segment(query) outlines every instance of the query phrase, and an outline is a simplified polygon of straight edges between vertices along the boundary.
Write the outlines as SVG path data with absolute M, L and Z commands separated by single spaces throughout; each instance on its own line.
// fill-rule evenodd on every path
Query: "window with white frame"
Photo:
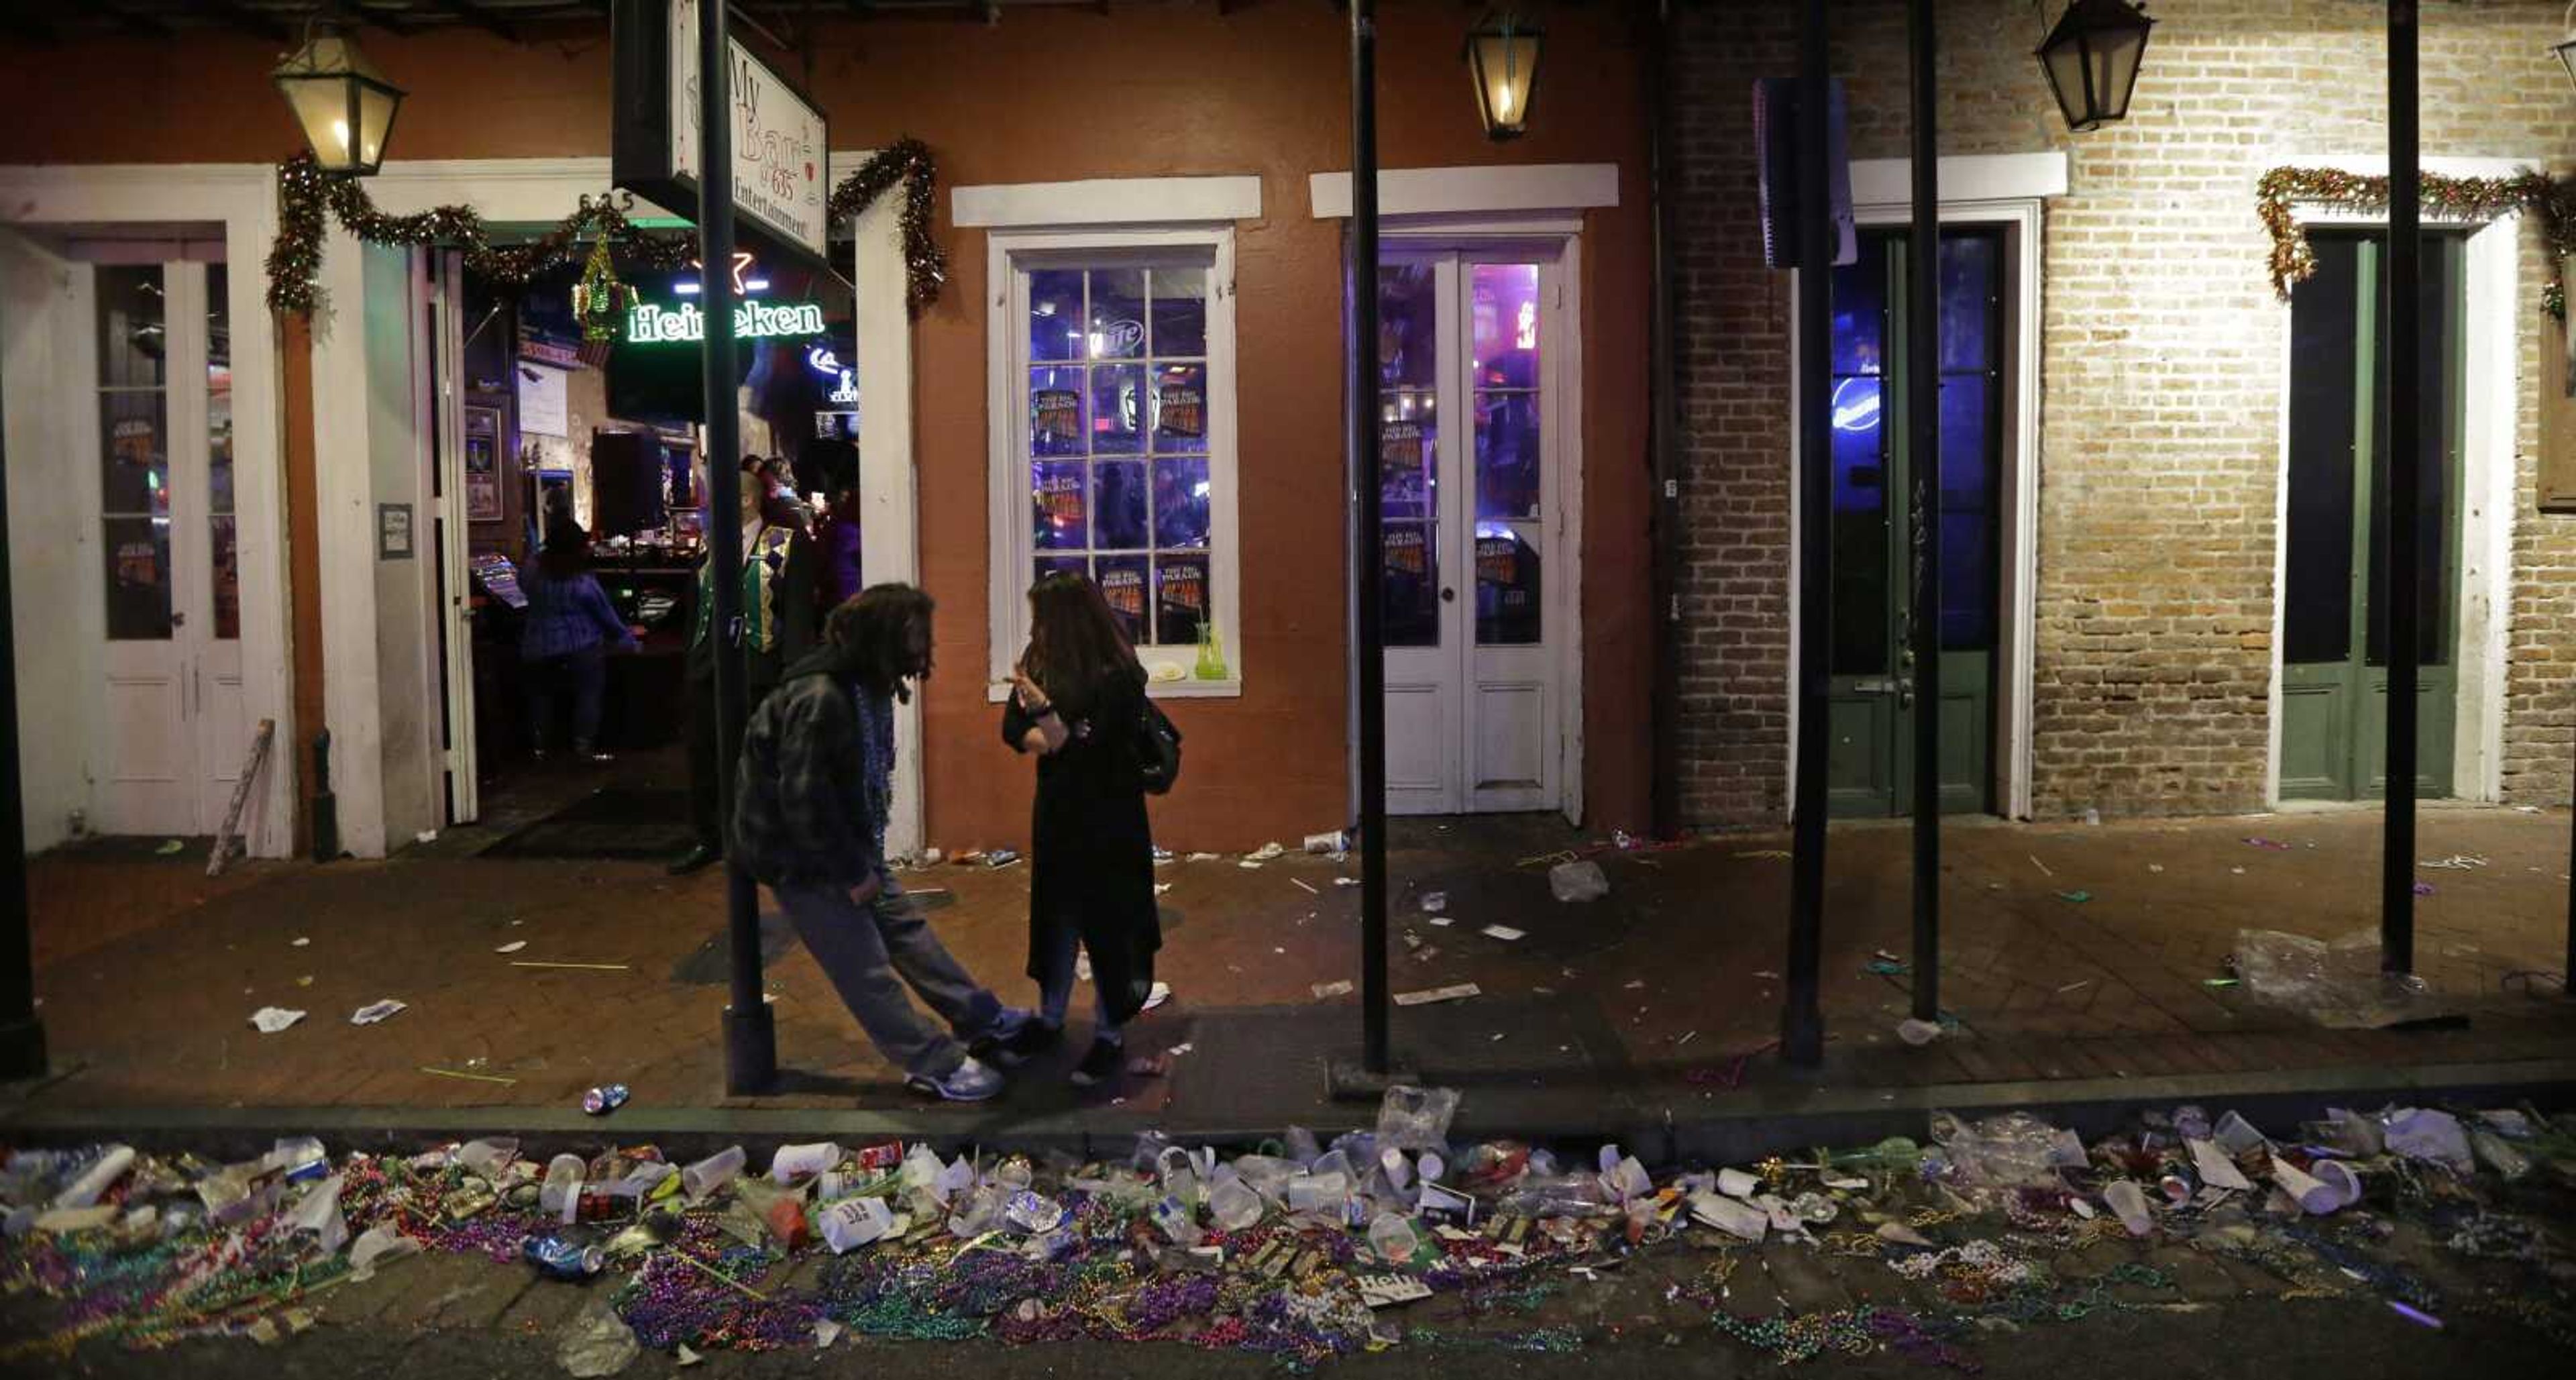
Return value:
M 1001 679 L 1027 640 L 1026 590 L 1036 579 L 1061 570 L 1096 582 L 1161 693 L 1229 693 L 1240 684 L 1233 615 L 1237 603 L 1232 412 L 1234 353 L 1230 230 L 995 238 L 1007 286 L 994 307 L 995 675 Z

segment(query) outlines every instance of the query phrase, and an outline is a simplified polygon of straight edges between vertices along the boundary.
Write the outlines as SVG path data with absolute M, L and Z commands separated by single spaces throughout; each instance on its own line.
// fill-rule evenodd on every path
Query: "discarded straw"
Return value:
M 426 1074 L 449 1078 L 505 1085 L 515 1085 L 519 1080 L 510 1077 L 480 1074 L 428 1066 L 419 1066 L 419 1072 Z
M 623 963 L 596 963 L 514 960 L 510 966 L 524 968 L 592 970 L 603 971 L 631 971 L 631 965 Z

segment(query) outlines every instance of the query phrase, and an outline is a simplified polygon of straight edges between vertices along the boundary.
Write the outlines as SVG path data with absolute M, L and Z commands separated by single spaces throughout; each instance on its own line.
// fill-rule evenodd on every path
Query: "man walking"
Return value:
M 892 786 L 894 703 L 930 672 L 932 600 L 907 584 L 875 585 L 830 613 L 822 645 L 792 667 L 746 725 L 730 844 L 740 865 L 771 888 L 805 944 L 881 1054 L 903 1070 L 909 1087 L 953 1102 L 983 1101 L 1001 1091 L 1002 1075 L 969 1052 L 1007 1049 L 1026 1031 L 1029 1014 L 1009 1007 L 966 973 L 909 905 L 887 869 L 882 850 Z M 911 1005 L 906 985 L 954 1032 L 945 1034 Z

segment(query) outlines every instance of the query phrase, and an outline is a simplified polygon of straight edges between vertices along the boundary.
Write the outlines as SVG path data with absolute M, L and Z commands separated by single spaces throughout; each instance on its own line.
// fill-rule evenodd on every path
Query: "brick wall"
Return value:
M 2164 0 L 2128 122 L 2069 138 L 2030 56 L 2039 26 L 2024 0 L 1943 0 L 1941 145 L 1945 155 L 2066 149 L 2071 192 L 2048 204 L 2043 242 L 2042 410 L 2033 801 L 2036 816 L 2198 813 L 2261 808 L 2267 773 L 2285 312 L 2272 298 L 2252 187 L 2262 171 L 2301 155 L 2367 155 L 2385 150 L 2383 5 L 2376 0 Z M 1777 821 L 1786 806 L 1788 281 L 1760 268 L 1749 135 L 1749 80 L 1793 71 L 1788 5 L 1722 5 L 1685 12 L 1673 36 L 1681 234 L 1679 297 L 1687 514 L 1681 799 L 1693 822 L 1722 826 Z M 2521 316 L 2516 425 L 2517 493 L 2502 789 L 2508 801 L 2565 799 L 2576 728 L 2576 521 L 2534 511 L 2540 314 Z M 2426 4 L 2423 19 L 2423 145 L 2426 155 L 2564 159 L 2576 150 L 2576 91 L 2546 49 L 2560 36 L 2558 4 Z M 1907 140 L 1903 4 L 1842 0 L 1835 9 L 1835 67 L 1851 91 L 1854 158 L 1903 157 Z M 2534 230 L 2522 232 L 2522 300 L 2535 302 L 2543 258 Z

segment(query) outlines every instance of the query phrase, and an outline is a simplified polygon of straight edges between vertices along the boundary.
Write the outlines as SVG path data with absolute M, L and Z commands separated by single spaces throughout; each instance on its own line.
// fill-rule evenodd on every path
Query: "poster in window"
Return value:
M 1082 545 L 1086 519 L 1083 470 L 1079 464 L 1038 466 L 1034 486 L 1039 518 L 1041 546 Z
M 1387 527 L 1383 532 L 1384 568 L 1389 574 L 1424 576 L 1427 570 L 1425 533 L 1418 527 Z
M 1075 389 L 1036 389 L 1031 395 L 1033 432 L 1039 448 L 1050 451 L 1060 448 L 1080 448 L 1083 443 L 1081 428 L 1081 396 Z
M 1423 444 L 1423 426 L 1419 420 L 1399 419 L 1381 423 L 1381 479 L 1383 511 L 1391 517 L 1427 517 L 1427 490 Z
M 1157 431 L 1161 436 L 1174 438 L 1202 438 L 1205 434 L 1204 389 L 1195 383 L 1165 382 L 1157 386 Z
M 464 482 L 468 520 L 479 522 L 501 521 L 505 515 L 499 460 L 501 419 L 497 408 L 467 407 L 464 412 Z
M 1155 593 L 1157 642 L 1163 645 L 1188 645 L 1197 641 L 1207 613 L 1208 582 L 1205 556 L 1163 556 L 1156 560 L 1156 589 Z
M 1518 540 L 1513 537 L 1480 536 L 1476 544 L 1477 562 L 1477 578 L 1481 584 L 1508 586 L 1516 584 Z
M 1098 572 L 1098 581 L 1105 600 L 1113 612 L 1124 618 L 1141 621 L 1145 612 L 1144 571 L 1136 565 L 1103 561 Z

